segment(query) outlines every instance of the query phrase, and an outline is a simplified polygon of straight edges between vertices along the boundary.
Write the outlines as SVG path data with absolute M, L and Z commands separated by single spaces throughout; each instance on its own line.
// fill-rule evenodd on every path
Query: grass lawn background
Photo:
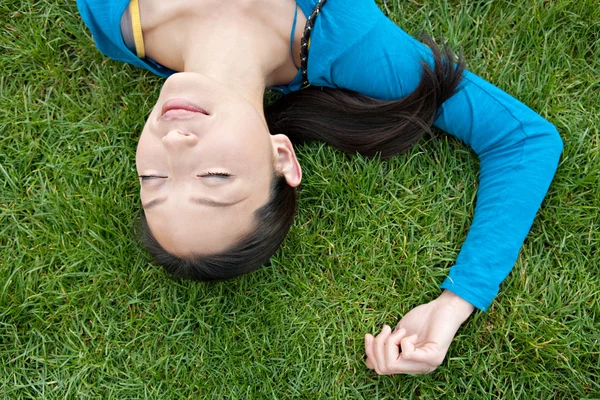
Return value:
M 475 199 L 478 168 L 477 157 L 461 143 L 443 134 L 436 142 L 423 142 L 409 153 L 386 162 L 346 156 L 318 143 L 298 149 L 305 174 L 297 220 L 281 249 L 266 268 L 232 281 L 207 284 L 172 280 L 159 267 L 152 266 L 132 235 L 140 204 L 134 158 L 138 135 L 159 91 L 161 80 L 142 70 L 108 60 L 98 52 L 77 13 L 74 1 L 43 0 L 35 1 L 2 0 L 0 8 L 0 398 L 232 398 L 383 399 L 448 397 L 483 398 L 600 398 L 600 142 L 600 8 L 596 0 L 454 1 L 388 1 L 378 3 L 406 31 L 446 38 L 452 46 L 463 50 L 470 69 L 522 100 L 558 126 L 566 147 L 556 176 L 515 267 L 488 313 L 476 312 L 459 331 L 442 366 L 432 375 L 379 377 L 364 367 L 363 335 L 398 321 L 409 309 L 435 298 L 469 228 Z

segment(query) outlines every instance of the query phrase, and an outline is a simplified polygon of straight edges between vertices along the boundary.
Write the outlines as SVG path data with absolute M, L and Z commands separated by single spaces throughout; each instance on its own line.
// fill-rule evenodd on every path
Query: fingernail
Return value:
M 391 327 L 387 325 L 384 326 L 384 331 L 389 332 L 391 332 Z

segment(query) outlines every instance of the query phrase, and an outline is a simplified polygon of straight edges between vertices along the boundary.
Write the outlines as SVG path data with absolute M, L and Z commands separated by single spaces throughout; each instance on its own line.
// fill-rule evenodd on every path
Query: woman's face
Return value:
M 141 200 L 150 229 L 160 244 L 169 252 L 180 257 L 192 254 L 209 254 L 225 250 L 248 232 L 254 224 L 254 212 L 267 202 L 274 169 L 278 163 L 277 136 L 270 136 L 262 112 L 232 90 L 205 76 L 193 73 L 178 73 L 166 80 L 158 100 L 145 125 L 137 148 L 136 163 L 141 185 Z

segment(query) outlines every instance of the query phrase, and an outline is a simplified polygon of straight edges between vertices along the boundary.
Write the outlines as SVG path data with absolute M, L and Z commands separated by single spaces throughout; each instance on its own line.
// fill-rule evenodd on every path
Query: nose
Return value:
M 164 145 L 168 148 L 176 150 L 179 150 L 187 148 L 192 147 L 198 142 L 198 138 L 191 133 L 182 131 L 177 129 L 175 129 L 168 132 L 162 139 Z

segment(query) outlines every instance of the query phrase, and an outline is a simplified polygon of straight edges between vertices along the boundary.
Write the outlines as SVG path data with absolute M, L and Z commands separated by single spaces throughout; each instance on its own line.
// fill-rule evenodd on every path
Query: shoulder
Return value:
M 314 84 L 325 86 L 332 84 L 330 73 L 331 67 L 339 57 L 350 49 L 357 43 L 364 41 L 366 36 L 376 27 L 389 21 L 373 0 L 356 0 L 351 3 L 343 0 L 328 0 L 315 22 L 311 38 L 311 45 L 309 53 L 309 77 Z M 303 7 L 303 11 L 309 15 L 312 11 L 312 5 L 317 0 L 304 0 L 297 3 Z M 318 78 L 323 78 L 317 83 Z

